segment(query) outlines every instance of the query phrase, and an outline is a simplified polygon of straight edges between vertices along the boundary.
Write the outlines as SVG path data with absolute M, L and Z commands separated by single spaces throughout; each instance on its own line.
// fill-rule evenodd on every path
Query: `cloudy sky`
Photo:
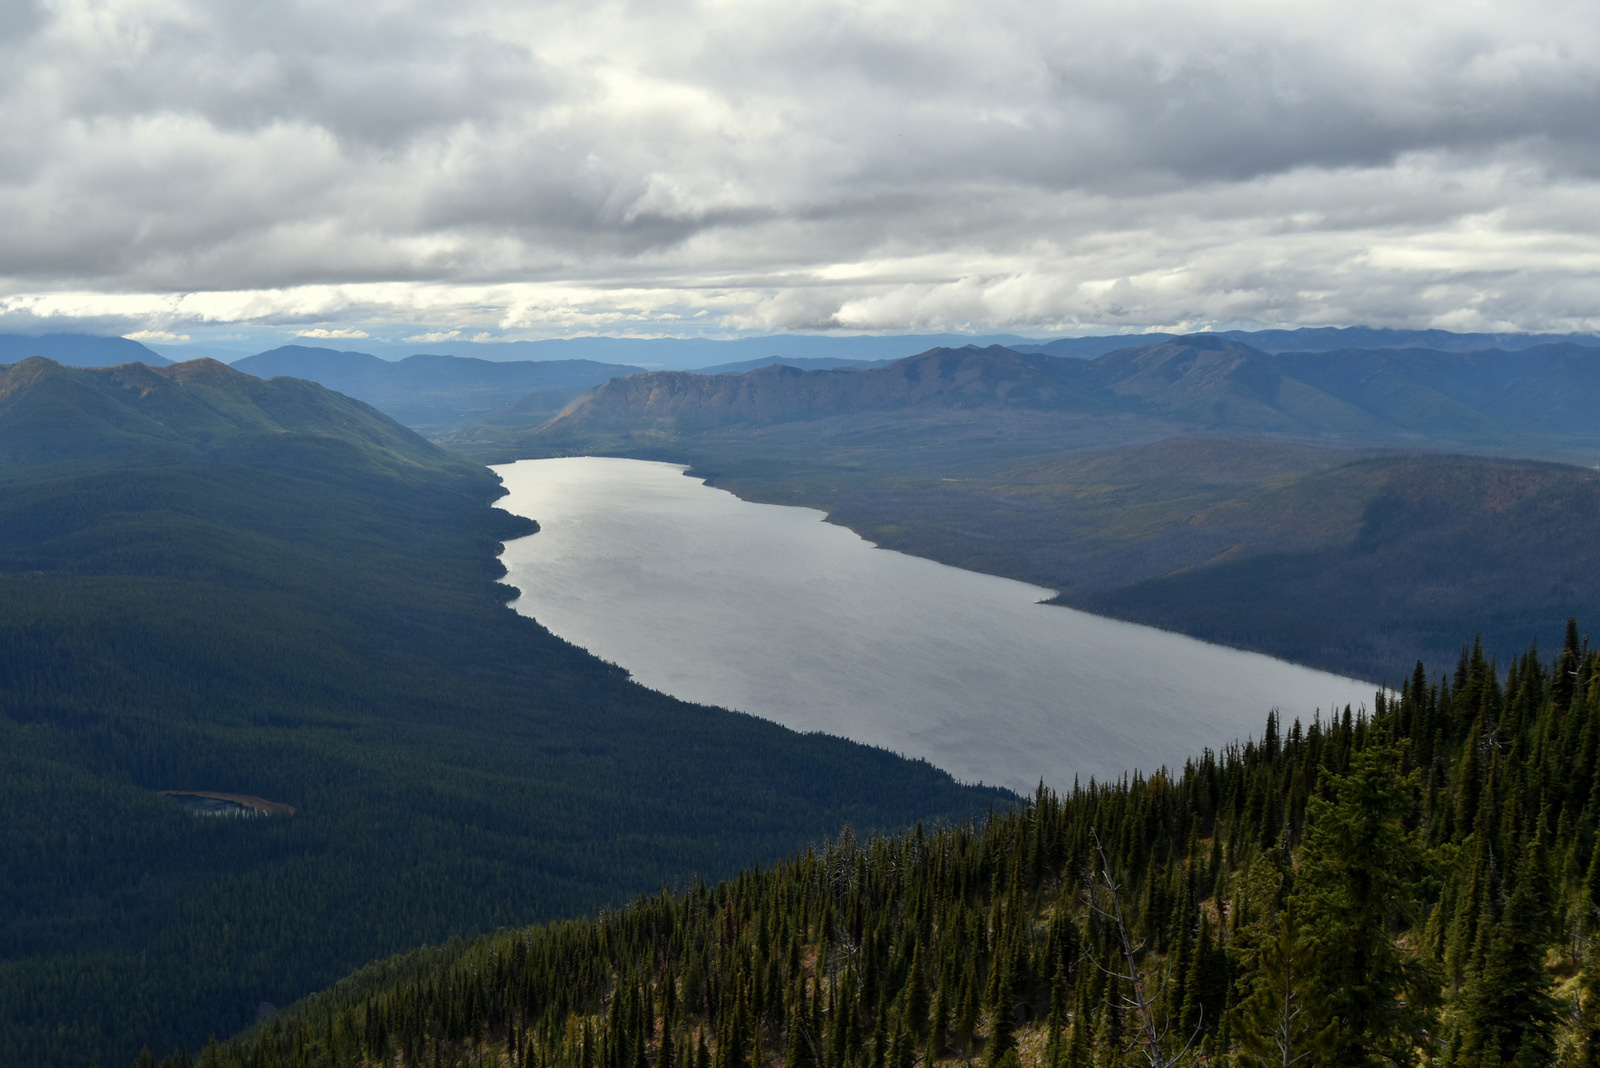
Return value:
M 0 0 L 0 330 L 82 329 L 211 342 L 261 333 L 375 339 L 964 330 L 1050 335 L 1215 325 L 1374 325 L 1506 330 L 1600 330 L 1600 11 L 1591 0 L 1186 0 L 924 0 L 575 3 L 505 0 L 197 3 L 189 0 Z

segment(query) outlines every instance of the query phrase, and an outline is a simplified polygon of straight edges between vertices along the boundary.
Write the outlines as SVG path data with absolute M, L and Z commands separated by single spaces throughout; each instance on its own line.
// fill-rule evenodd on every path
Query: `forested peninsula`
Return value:
M 1088 784 L 967 824 L 859 841 L 848 831 L 826 846 L 714 886 L 699 883 L 596 918 L 504 932 L 492 938 L 415 952 L 366 969 L 227 1044 L 213 1043 L 198 1057 L 203 1068 L 314 1068 L 380 1064 L 544 1068 L 955 1068 L 1098 1068 L 1192 1064 L 1342 1066 L 1436 1064 L 1457 1068 L 1600 1064 L 1600 848 L 1600 663 L 1573 623 L 1553 660 L 1531 648 L 1502 671 L 1473 647 L 1450 675 L 1430 681 L 1422 669 L 1372 710 L 1285 724 L 1270 716 L 1260 740 L 1197 756 L 1181 770 Z M 166 1068 L 193 1063 L 176 1053 Z

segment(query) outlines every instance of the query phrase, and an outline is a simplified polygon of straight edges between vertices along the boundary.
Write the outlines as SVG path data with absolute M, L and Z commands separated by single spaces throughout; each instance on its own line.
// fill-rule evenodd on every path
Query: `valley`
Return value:
M 0 1037 L 6 1063 L 70 1067 L 129 1063 L 143 1046 L 194 1048 L 253 1023 L 262 1003 L 285 1006 L 367 962 L 413 946 L 616 906 L 645 891 L 734 872 L 757 857 L 772 861 L 845 825 L 888 830 L 924 820 L 960 820 L 1014 800 L 1006 792 L 962 787 L 924 762 L 657 695 L 507 609 L 498 550 L 534 525 L 490 506 L 502 491 L 492 472 L 449 455 L 370 407 L 301 379 L 262 381 L 210 361 L 83 370 L 31 358 L 0 370 L 0 809 Z M 159 791 L 172 788 L 267 799 L 295 812 L 263 819 L 199 819 Z
M 1318 745 L 1296 750 L 1305 784 L 1249 812 L 1292 811 L 1382 737 L 1435 751 L 1429 783 L 1473 782 L 1474 717 L 1493 716 L 1587 762 L 1594 665 L 1567 618 L 1591 616 L 1600 479 L 1589 409 L 1594 349 L 1531 345 L 1515 353 L 1261 352 L 1231 339 L 1170 339 L 1085 360 L 1000 349 L 942 350 L 877 366 L 731 368 L 716 375 L 624 374 L 628 367 L 484 368 L 440 358 L 378 367 L 362 358 L 329 365 L 430 433 L 431 443 L 373 408 L 293 375 L 260 379 L 212 362 L 79 370 L 34 357 L 0 369 L 0 776 L 13 830 L 1 859 L 0 1034 L 34 1064 L 128 1061 L 139 1046 L 199 1048 L 379 957 L 432 943 L 254 1031 L 309 1064 L 343 1064 L 355 1025 L 306 1016 L 391 976 L 441 975 L 494 927 L 584 915 L 649 891 L 776 860 L 847 825 L 860 834 L 1005 816 L 1017 793 L 961 786 L 933 764 L 665 696 L 509 611 L 497 551 L 536 526 L 490 506 L 503 492 L 481 461 L 586 453 L 676 462 L 747 500 L 815 507 L 883 547 L 1060 591 L 1059 603 L 1403 689 L 1352 721 L 1311 719 Z M 1213 798 L 1261 752 L 1168 735 L 1191 759 L 1179 780 Z M 1091 794 L 1039 794 L 1039 811 L 1118 812 L 1164 774 L 1112 774 Z M 492 1017 L 478 1025 L 515 1060 L 529 1048 L 554 1065 L 579 1048 Z M 198 819 L 161 790 L 271 803 L 272 819 Z M 1472 806 L 1414 793 L 1439 843 L 1461 845 Z M 1266 831 L 1246 821 L 1206 878 L 1239 879 Z M 449 1022 L 405 1032 L 449 1064 L 479 1056 Z M 1002 1050 L 990 1008 L 946 1036 L 946 1051 Z M 1562 901 L 1587 893 L 1582 849 L 1566 826 Z M 1027 1033 L 1029 1068 L 1049 1041 L 1090 1041 L 1068 1025 Z M 261 372 L 319 367 L 315 350 L 262 355 Z M 701 1031 L 716 1056 L 740 1057 L 743 1039 Z M 660 1047 L 628 1039 L 605 1056 L 661 1058 Z M 1529 848 L 1530 823 L 1518 817 L 1496 848 Z M 865 1036 L 894 1037 L 868 1013 L 842 1064 Z M 1231 707 L 1230 739 L 1265 710 Z M 1530 638 L 1579 666 L 1543 667 Z M 1570 820 L 1586 820 L 1594 802 L 1572 793 Z M 1437 948 L 1466 977 L 1476 958 Z M 1059 1004 L 1035 986 L 1030 1013 Z M 597 1004 L 619 1006 L 614 977 Z

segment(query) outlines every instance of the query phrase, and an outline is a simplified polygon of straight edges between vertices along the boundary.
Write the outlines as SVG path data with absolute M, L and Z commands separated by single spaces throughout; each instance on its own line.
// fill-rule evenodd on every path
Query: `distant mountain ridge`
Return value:
M 1063 338 L 1043 342 L 1010 344 L 1015 351 L 1090 359 L 1119 349 L 1159 343 L 1181 337 L 1217 337 L 1239 342 L 1268 353 L 1319 352 L 1358 349 L 1426 349 L 1444 352 L 1468 352 L 1488 350 L 1518 351 L 1546 344 L 1572 344 L 1600 348 L 1600 336 L 1589 334 L 1460 333 L 1441 330 L 1404 330 L 1355 326 L 1342 328 L 1326 327 L 1267 330 L 1232 330 L 1182 335 L 1161 332 L 1121 335 L 1097 335 Z
M 149 366 L 163 366 L 173 362 L 138 342 L 127 338 L 74 334 L 48 334 L 39 336 L 0 334 L 0 365 L 13 364 L 32 357 L 44 357 L 66 366 L 103 367 L 141 361 Z
M 1273 354 L 1216 334 L 1198 334 L 1115 351 L 1087 361 L 1020 352 L 999 346 L 936 349 L 874 369 L 816 372 L 774 365 L 736 376 L 654 372 L 611 380 L 572 403 L 538 432 L 545 439 L 654 427 L 684 430 L 741 424 L 760 425 L 896 409 L 1018 410 L 1145 417 L 1189 428 L 1373 439 L 1426 435 L 1458 440 L 1516 435 L 1565 436 L 1584 441 L 1600 440 L 1600 429 L 1590 415 L 1600 403 L 1600 350 L 1567 343 L 1466 353 L 1378 349 Z
M 859 370 L 882 365 L 893 361 L 887 360 L 859 360 L 834 357 L 794 357 L 773 356 L 691 369 L 698 374 L 735 374 L 755 370 L 775 363 L 806 370 L 847 369 Z
M 770 336 L 734 338 L 665 337 L 649 338 L 593 336 L 494 342 L 448 341 L 426 343 L 426 352 L 494 361 L 544 361 L 575 359 L 637 365 L 647 369 L 686 370 L 754 360 L 780 359 L 844 359 L 869 362 L 892 360 L 932 348 L 970 344 L 1026 344 L 1034 339 L 1011 334 L 973 335 L 948 334 L 920 334 L 843 336 L 794 333 Z M 363 342 L 363 349 L 392 360 L 421 351 L 417 345 Z
M 1091 359 L 1116 350 L 1168 341 L 1178 334 L 1158 331 L 1054 338 L 1034 338 L 1005 333 L 969 335 L 951 333 L 855 335 L 793 333 L 743 338 L 649 338 L 593 336 L 522 341 L 442 341 L 407 343 L 361 340 L 361 350 L 393 362 L 420 352 L 483 359 L 493 362 L 580 359 L 663 370 L 693 370 L 775 359 L 794 361 L 817 360 L 890 361 L 934 348 L 1000 344 L 1019 352 Z M 1357 326 L 1341 328 L 1319 327 L 1279 330 L 1233 330 L 1206 332 L 1269 352 L 1320 351 L 1355 348 L 1427 348 L 1441 351 L 1518 350 L 1551 343 L 1571 343 L 1600 348 L 1600 334 L 1458 333 L 1440 330 L 1403 330 Z M 188 358 L 185 345 L 156 345 L 161 354 L 178 359 Z
M 1014 382 L 994 366 L 975 377 L 993 382 L 992 398 L 971 382 L 943 394 L 953 406 L 1116 411 L 1240 429 L 1321 434 L 1364 432 L 1497 434 L 1503 417 L 1543 433 L 1590 434 L 1585 407 L 1598 393 L 1588 372 L 1589 353 L 1600 352 L 1600 337 L 1583 335 L 1472 334 L 1351 327 L 1191 334 L 1102 335 L 1037 342 L 1005 334 L 985 351 L 1095 365 L 1115 354 L 1174 345 L 1210 354 L 1176 383 L 1156 390 L 1146 371 L 1126 366 L 1127 380 L 1111 381 L 1103 366 L 1074 379 L 1075 369 L 1035 363 Z M 445 439 L 464 427 L 487 428 L 478 438 L 502 442 L 558 413 L 583 392 L 613 378 L 642 372 L 639 364 L 691 367 L 695 373 L 734 376 L 776 364 L 804 370 L 877 370 L 910 357 L 913 344 L 964 340 L 958 334 L 842 337 L 793 335 L 729 340 L 594 338 L 498 343 L 446 342 L 435 352 L 394 357 L 400 346 L 372 343 L 373 353 L 291 344 L 234 361 L 232 367 L 261 378 L 286 376 L 310 380 L 373 405 L 411 428 Z M 701 399 L 706 411 L 691 415 L 683 400 L 654 399 L 698 427 L 740 416 L 759 422 L 816 417 L 832 403 L 845 412 L 896 405 L 934 408 L 941 388 L 907 380 L 897 394 L 888 377 L 850 387 L 772 379 L 750 385 L 739 403 L 725 389 Z M 68 366 L 167 365 L 171 361 L 135 340 L 55 333 L 42 336 L 0 335 L 0 366 L 40 355 Z M 938 344 L 918 354 L 977 351 L 979 345 Z M 580 357 L 621 355 L 637 363 L 619 363 Z M 933 378 L 958 374 L 948 365 Z M 784 389 L 810 394 L 785 398 Z
M 1394 424 L 1425 433 L 1449 433 L 1474 424 L 1487 433 L 1503 425 L 1526 431 L 1594 438 L 1600 402 L 1600 349 L 1564 342 L 1511 351 L 1443 352 L 1429 349 L 1337 350 L 1319 353 L 1282 353 L 1275 360 L 1283 372 Z
M 450 426 L 474 419 L 482 419 L 498 409 L 537 397 L 544 416 L 554 412 L 580 393 L 614 376 L 639 372 L 640 368 L 581 360 L 514 361 L 502 362 L 448 355 L 418 354 L 394 362 L 361 352 L 292 345 L 249 356 L 232 364 L 233 369 L 264 379 L 286 376 L 314 381 L 375 406 L 409 426 L 422 429 Z
M 936 349 L 877 368 L 809 370 L 773 363 L 745 373 L 713 374 L 661 371 L 613 379 L 573 402 L 546 427 L 551 431 L 624 428 L 638 423 L 669 420 L 683 427 L 700 427 L 739 422 L 772 423 L 894 408 L 1011 406 L 1066 407 L 1081 395 L 1082 365 L 1052 357 L 1021 354 L 997 345 L 984 349 Z
M 1353 423 L 1366 430 L 1370 420 L 1360 411 L 1284 374 L 1272 356 L 1250 346 L 1213 335 L 1194 335 L 1139 348 L 1119 350 L 1084 364 L 1084 374 L 1098 394 L 1116 398 L 1118 405 L 1193 424 L 1279 431 L 1319 431 L 1346 427 Z

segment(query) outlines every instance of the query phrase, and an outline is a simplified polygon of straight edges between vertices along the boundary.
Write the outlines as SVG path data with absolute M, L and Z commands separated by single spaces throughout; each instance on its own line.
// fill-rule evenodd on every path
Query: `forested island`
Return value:
M 1554 659 L 1531 649 L 1501 670 L 1473 647 L 1450 675 L 1430 681 L 1422 669 L 1372 711 L 1285 724 L 1270 716 L 1259 740 L 1196 757 L 1180 771 L 1081 785 L 1062 797 L 1041 788 L 1031 804 L 967 824 L 858 841 L 848 830 L 829 845 L 719 884 L 665 892 L 595 919 L 508 931 L 491 938 L 416 952 L 373 966 L 198 1058 L 202 1068 L 314 1068 L 376 1064 L 602 1068 L 907 1068 L 940 1064 L 1013 1068 L 1214 1065 L 1592 1065 L 1600 1061 L 1600 848 L 1600 662 L 1572 622 Z M 194 1063 L 175 1053 L 164 1068 Z

